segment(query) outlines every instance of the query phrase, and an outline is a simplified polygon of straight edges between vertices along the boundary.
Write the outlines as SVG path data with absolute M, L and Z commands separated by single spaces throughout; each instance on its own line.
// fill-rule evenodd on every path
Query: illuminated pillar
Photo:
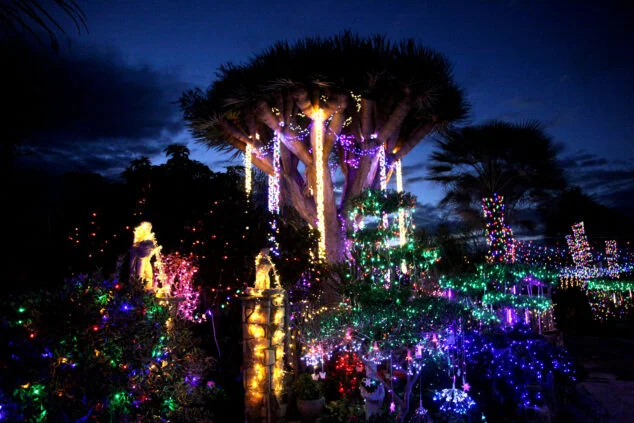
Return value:
M 321 260 L 326 259 L 326 236 L 324 198 L 324 169 L 326 165 L 323 152 L 324 136 L 324 115 L 322 109 L 317 109 L 314 114 L 313 124 L 315 168 L 315 186 L 316 193 L 315 197 L 317 216 L 317 228 L 320 234 L 318 246 L 318 253 Z
M 243 362 L 244 371 L 243 380 L 245 391 L 245 422 L 252 423 L 274 422 L 278 420 L 275 403 L 280 404 L 284 386 L 284 375 L 285 313 L 285 291 L 281 289 L 268 289 L 263 291 L 257 290 L 251 290 L 248 295 L 242 297 Z

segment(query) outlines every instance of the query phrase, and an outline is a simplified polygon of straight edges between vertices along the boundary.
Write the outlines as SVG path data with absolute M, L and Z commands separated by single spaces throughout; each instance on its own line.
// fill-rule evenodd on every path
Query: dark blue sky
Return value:
M 472 123 L 494 118 L 515 121 L 538 119 L 545 125 L 547 132 L 565 147 L 563 157 L 571 179 L 591 190 L 606 203 L 625 205 L 621 200 L 634 198 L 634 9 L 625 2 L 497 0 L 447 1 L 253 1 L 78 1 L 86 14 L 90 33 L 73 38 L 71 50 L 62 52 L 62 60 L 88 84 L 92 77 L 108 93 L 112 84 L 120 94 L 102 95 L 101 124 L 107 126 L 109 121 L 121 131 L 104 132 L 83 130 L 77 123 L 70 143 L 64 128 L 58 128 L 60 148 L 39 151 L 54 163 L 55 155 L 72 153 L 75 168 L 90 167 L 108 173 L 116 173 L 136 155 L 159 156 L 161 147 L 173 141 L 190 142 L 180 123 L 174 102 L 182 90 L 194 86 L 206 87 L 212 81 L 216 67 L 228 61 L 241 62 L 278 40 L 294 40 L 311 35 L 331 35 L 348 28 L 363 35 L 384 34 L 394 40 L 412 37 L 445 54 L 455 66 L 455 78 L 464 87 L 472 107 Z M 421 144 L 406 158 L 409 186 L 422 203 L 436 203 L 442 190 L 420 180 L 424 174 L 420 169 L 430 149 L 430 142 Z M 194 157 L 221 171 L 223 156 L 206 152 L 201 146 L 192 146 Z M 101 72 L 90 72 L 101 63 L 105 65 Z M 91 117 L 83 117 L 86 128 L 91 125 Z M 80 140 L 84 147 L 73 147 Z M 125 120 L 116 113 L 126 114 Z

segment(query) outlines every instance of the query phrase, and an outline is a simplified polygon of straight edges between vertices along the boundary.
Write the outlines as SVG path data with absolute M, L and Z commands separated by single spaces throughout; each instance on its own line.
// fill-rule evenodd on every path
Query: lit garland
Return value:
M 522 295 L 518 295 L 510 293 L 496 292 L 488 292 L 483 295 L 482 303 L 485 305 L 508 306 L 518 309 L 534 309 L 542 312 L 548 310 L 552 305 L 551 299 L 546 297 Z
M 247 143 L 245 147 L 244 159 L 245 177 L 245 193 L 248 199 L 250 195 L 252 190 L 252 152 L 253 148 L 251 144 Z
M 634 288 L 634 281 L 622 280 L 598 279 L 593 279 L 586 282 L 587 289 L 591 290 L 606 291 L 631 292 Z
M 320 260 L 326 259 L 326 233 L 325 216 L 324 193 L 324 168 L 325 166 L 323 154 L 324 132 L 324 115 L 323 110 L 318 109 L 314 111 L 313 123 L 314 133 L 315 180 L 315 188 L 316 194 L 315 199 L 317 214 L 317 228 L 319 232 L 318 255 Z

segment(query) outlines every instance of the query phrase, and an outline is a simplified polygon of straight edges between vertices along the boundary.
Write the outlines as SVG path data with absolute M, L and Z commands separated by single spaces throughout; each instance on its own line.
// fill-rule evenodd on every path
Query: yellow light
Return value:
M 252 145 L 247 143 L 246 145 L 244 158 L 245 176 L 245 192 L 248 198 L 250 196 L 252 189 Z M 259 135 L 256 134 L 258 139 Z
M 322 260 L 326 258 L 326 238 L 324 199 L 324 168 L 323 145 L 324 115 L 322 109 L 317 109 L 314 114 L 314 133 L 315 141 L 314 145 L 315 151 L 315 165 L 316 179 L 315 177 L 316 192 L 317 226 L 320 235 L 318 247 L 319 257 Z

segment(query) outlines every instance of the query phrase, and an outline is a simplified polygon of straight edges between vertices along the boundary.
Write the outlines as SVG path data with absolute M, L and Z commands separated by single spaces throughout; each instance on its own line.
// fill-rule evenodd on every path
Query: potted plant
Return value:
M 321 384 L 318 380 L 313 379 L 312 375 L 304 372 L 295 382 L 293 386 L 297 401 L 297 407 L 303 421 L 314 421 L 319 415 L 325 404 L 325 400 L 323 396 Z

